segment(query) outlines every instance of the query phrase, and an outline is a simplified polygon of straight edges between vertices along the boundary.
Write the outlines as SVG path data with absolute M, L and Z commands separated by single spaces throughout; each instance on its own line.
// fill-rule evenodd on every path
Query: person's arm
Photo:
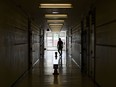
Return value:
M 62 42 L 62 49 L 63 47 L 63 40 Z

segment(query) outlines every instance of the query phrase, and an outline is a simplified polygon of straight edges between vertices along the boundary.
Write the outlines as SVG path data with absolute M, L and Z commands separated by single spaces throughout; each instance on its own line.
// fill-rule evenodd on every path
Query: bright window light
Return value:
M 72 8 L 72 4 L 40 4 L 39 8 Z

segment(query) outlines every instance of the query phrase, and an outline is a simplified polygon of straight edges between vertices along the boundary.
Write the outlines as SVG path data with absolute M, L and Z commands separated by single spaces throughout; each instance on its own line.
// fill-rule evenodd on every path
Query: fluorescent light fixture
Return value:
M 61 28 L 63 26 L 50 26 L 50 28 Z
M 60 32 L 61 28 L 50 28 L 52 32 Z
M 63 26 L 63 24 L 49 24 L 49 26 Z
M 54 3 L 56 4 L 40 4 L 39 8 L 72 8 L 72 4 L 58 4 Z
M 67 14 L 45 14 L 45 18 L 67 18 Z
M 64 23 L 64 20 L 47 20 L 48 23 Z
M 53 30 L 50 31 L 52 32 L 59 32 L 61 31 L 57 29 L 53 29 Z
M 49 26 L 52 32 L 60 32 L 61 29 L 63 25 L 53 25 Z
M 58 14 L 60 12 L 51 12 L 54 14 Z
M 52 29 L 58 29 L 58 30 L 62 28 L 63 27 L 49 27 Z

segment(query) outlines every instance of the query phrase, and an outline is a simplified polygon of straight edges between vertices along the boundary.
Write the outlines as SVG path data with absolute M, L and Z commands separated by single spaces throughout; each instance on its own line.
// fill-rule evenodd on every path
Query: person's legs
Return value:
M 62 55 L 62 47 L 61 49 L 61 57 Z
M 60 55 L 60 49 L 58 47 L 58 51 Z
M 62 49 L 58 48 L 58 51 L 61 56 L 62 54 Z

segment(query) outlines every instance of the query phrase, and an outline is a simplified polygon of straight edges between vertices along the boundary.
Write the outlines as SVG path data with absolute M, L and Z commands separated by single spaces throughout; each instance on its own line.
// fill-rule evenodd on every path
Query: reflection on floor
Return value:
M 54 69 L 53 71 L 53 66 L 55 55 L 55 51 L 46 51 L 45 56 L 45 58 L 43 60 L 41 59 L 30 72 L 23 77 L 16 85 L 15 87 L 98 87 L 92 82 L 93 81 L 86 76 L 87 75 L 82 75 L 79 68 L 69 59 L 66 60 L 66 54 L 67 53 L 63 52 L 62 59 L 62 66 L 61 64 L 61 60 L 59 63 L 59 70 L 58 68 L 59 75 L 53 75 Z M 58 57 L 59 59 L 59 54 Z

